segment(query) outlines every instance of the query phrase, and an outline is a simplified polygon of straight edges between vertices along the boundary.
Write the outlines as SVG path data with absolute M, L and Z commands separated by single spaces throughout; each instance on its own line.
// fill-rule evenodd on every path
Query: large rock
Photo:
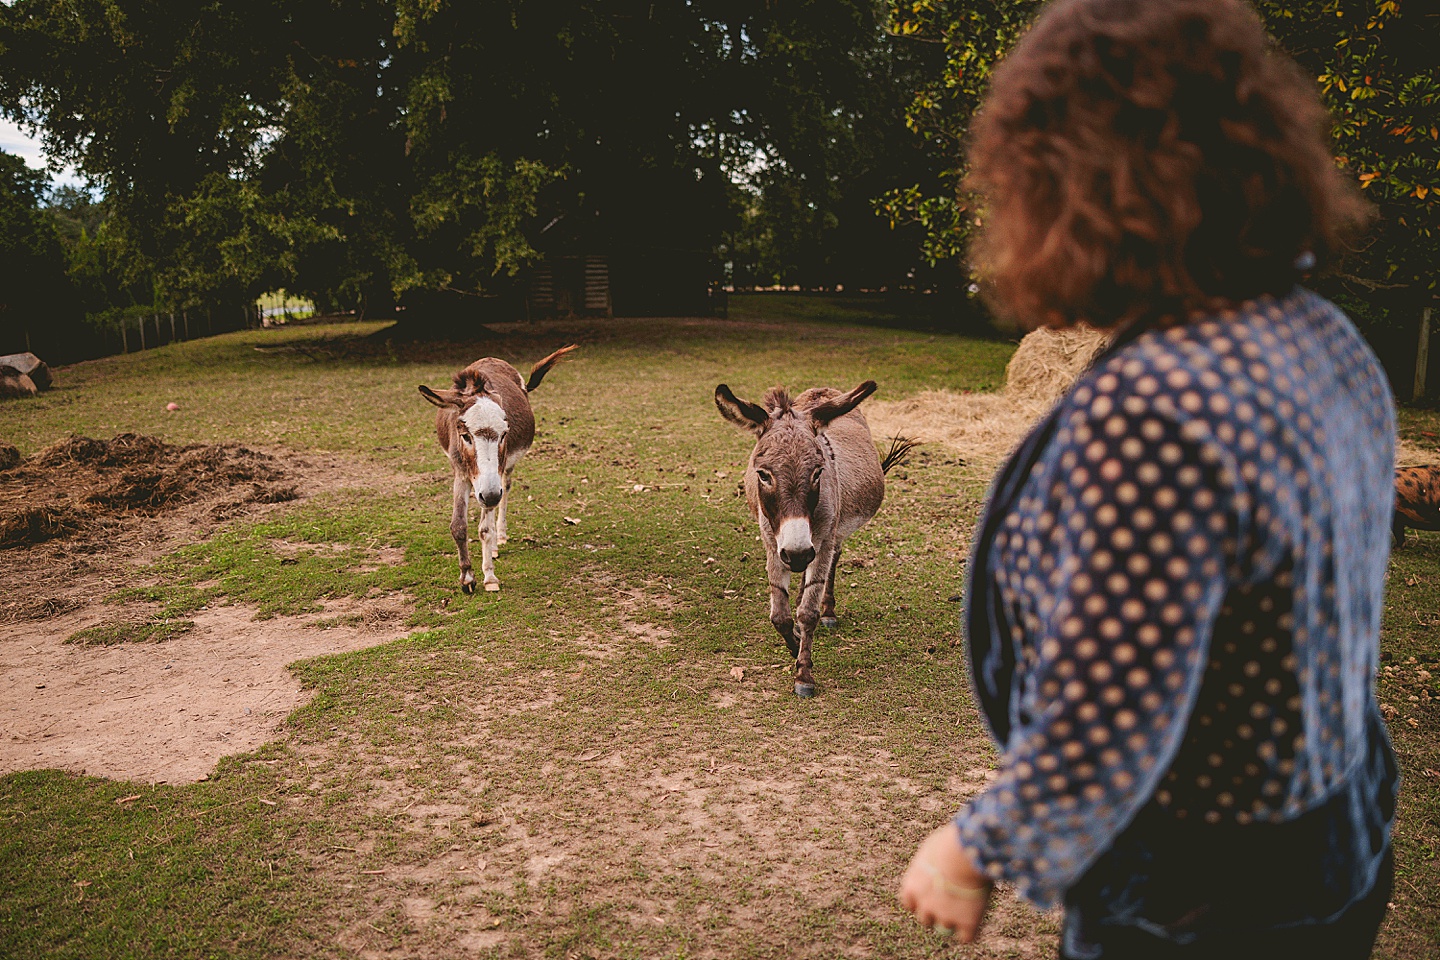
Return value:
M 38 392 L 36 384 L 29 376 L 12 367 L 0 365 L 0 399 L 15 399 L 35 396 Z
M 28 377 L 39 391 L 49 389 L 52 383 L 52 379 L 48 366 L 31 352 L 15 354 L 0 356 L 0 367 L 8 367 Z

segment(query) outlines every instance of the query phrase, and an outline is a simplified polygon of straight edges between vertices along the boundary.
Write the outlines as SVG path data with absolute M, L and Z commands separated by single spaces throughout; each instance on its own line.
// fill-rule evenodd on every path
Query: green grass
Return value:
M 86 645 L 108 645 L 130 642 L 162 642 L 190 632 L 195 626 L 193 621 L 158 617 L 141 621 L 101 625 L 83 629 L 72 634 L 65 642 Z
M 596 957 L 931 956 L 943 949 L 897 911 L 893 889 L 915 842 L 981 785 L 993 758 L 970 700 L 956 627 L 963 563 L 986 477 L 946 449 L 926 448 L 889 483 L 885 508 L 848 544 L 838 586 L 841 628 L 816 640 L 817 700 L 793 698 L 783 649 L 766 619 L 763 553 L 737 487 L 750 441 L 716 414 L 710 395 L 719 381 L 750 397 L 772 384 L 849 386 L 874 377 L 885 400 L 928 388 L 987 389 L 1001 384 L 1008 344 L 842 323 L 854 314 L 800 317 L 814 305 L 734 298 L 730 321 L 649 320 L 496 328 L 502 336 L 477 343 L 409 345 L 387 340 L 380 323 L 251 331 L 60 369 L 54 392 L 5 408 L 0 437 L 30 453 L 67 434 L 153 433 L 175 442 L 226 442 L 342 454 L 408 480 L 384 489 L 329 493 L 229 527 L 158 562 L 112 600 L 145 605 L 153 622 L 178 622 L 216 601 L 250 605 L 261 618 L 318 612 L 326 599 L 402 591 L 413 599 L 407 639 L 292 666 L 313 696 L 266 748 L 227 760 L 202 784 L 152 787 L 42 771 L 0 777 L 0 957 L 325 957 L 394 950 L 400 955 Z M 518 473 L 500 595 L 461 596 L 448 523 L 449 481 L 417 383 L 445 384 L 456 367 L 487 353 L 521 366 L 573 339 L 584 347 L 535 394 L 539 442 Z M 1398 839 L 1400 879 L 1380 956 L 1421 958 L 1440 934 L 1437 888 L 1436 687 L 1417 673 L 1434 660 L 1440 596 L 1440 537 L 1426 535 L 1394 561 L 1384 641 L 1390 671 L 1381 687 L 1407 776 Z M 966 956 L 1050 955 L 1055 921 L 1006 902 L 991 921 L 990 944 Z M 404 561 L 371 569 L 361 561 L 379 547 L 398 548 Z M 1406 430 L 1433 429 L 1422 413 Z

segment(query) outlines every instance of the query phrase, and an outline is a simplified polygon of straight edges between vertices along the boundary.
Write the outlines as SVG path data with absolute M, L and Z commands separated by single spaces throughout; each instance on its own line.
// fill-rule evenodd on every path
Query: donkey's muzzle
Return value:
M 816 552 L 812 546 L 798 550 L 780 549 L 779 554 L 781 559 L 789 568 L 792 572 L 799 573 L 806 570 L 815 557 Z
M 488 508 L 495 508 L 500 502 L 503 495 L 503 490 L 498 492 L 487 491 L 478 494 L 478 498 L 483 505 Z

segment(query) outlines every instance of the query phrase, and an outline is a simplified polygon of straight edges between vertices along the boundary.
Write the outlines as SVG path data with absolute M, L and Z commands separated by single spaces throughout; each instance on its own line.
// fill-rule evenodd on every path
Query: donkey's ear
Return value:
M 878 388 L 874 380 L 868 380 L 846 394 L 825 401 L 810 410 L 809 415 L 813 420 L 823 426 L 850 412 Z
M 767 411 L 761 406 L 737 398 L 726 384 L 717 385 L 714 398 L 718 410 L 723 417 L 743 429 L 758 433 L 763 429 L 770 419 Z
M 438 407 L 457 405 L 459 397 L 456 391 L 452 389 L 435 390 L 421 384 L 418 388 L 422 396 L 429 402 Z

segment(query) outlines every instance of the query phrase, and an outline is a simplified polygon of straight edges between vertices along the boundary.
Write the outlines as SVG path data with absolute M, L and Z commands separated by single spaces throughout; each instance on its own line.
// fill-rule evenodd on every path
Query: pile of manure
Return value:
M 235 444 L 174 446 L 154 437 L 125 433 L 109 441 L 81 436 L 69 437 L 25 459 L 0 450 L 0 549 L 30 546 L 109 526 L 130 515 L 154 516 L 183 505 L 219 498 L 238 502 L 273 503 L 297 498 L 295 488 L 284 484 L 285 474 L 273 457 Z

